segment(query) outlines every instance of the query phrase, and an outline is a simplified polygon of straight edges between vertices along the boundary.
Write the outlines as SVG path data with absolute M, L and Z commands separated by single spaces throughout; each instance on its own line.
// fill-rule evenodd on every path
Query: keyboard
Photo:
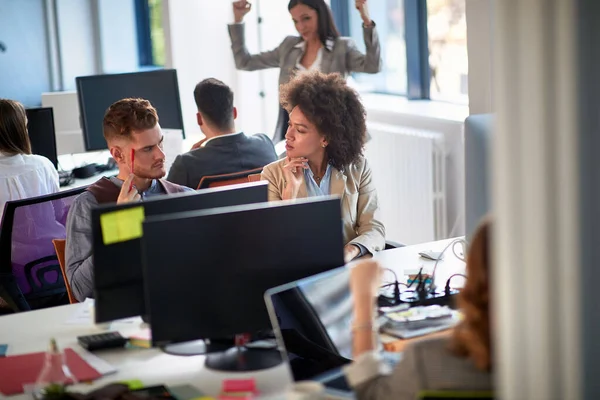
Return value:
M 71 172 L 72 171 L 60 171 L 58 172 L 59 176 L 59 183 L 60 187 L 68 186 L 69 185 L 74 182 L 74 178 Z

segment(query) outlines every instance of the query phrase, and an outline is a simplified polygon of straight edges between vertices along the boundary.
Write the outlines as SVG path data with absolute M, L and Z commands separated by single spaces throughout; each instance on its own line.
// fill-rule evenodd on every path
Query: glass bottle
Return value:
M 64 353 L 59 349 L 55 339 L 51 339 L 49 348 L 45 355 L 44 364 L 34 386 L 34 397 L 37 399 L 47 399 L 58 398 L 65 392 L 67 384 L 73 384 L 77 383 L 76 379 L 66 364 L 66 359 Z

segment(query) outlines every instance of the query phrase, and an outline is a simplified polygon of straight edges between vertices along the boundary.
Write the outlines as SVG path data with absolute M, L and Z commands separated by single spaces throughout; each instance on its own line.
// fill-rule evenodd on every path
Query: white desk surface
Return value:
M 260 392 L 269 397 L 281 398 L 291 383 L 291 377 L 288 367 L 284 365 L 257 373 L 241 374 L 228 374 L 207 370 L 204 366 L 205 356 L 184 357 L 168 355 L 157 349 L 121 349 L 104 351 L 95 354 L 118 369 L 117 373 L 103 377 L 92 384 L 80 385 L 72 389 L 84 392 L 117 381 L 139 379 L 147 386 L 158 384 L 174 385 L 183 384 L 190 384 L 207 395 L 215 396 L 220 392 L 222 379 L 233 378 L 255 377 Z M 48 309 L 8 315 L 0 318 L 0 344 L 9 344 L 7 355 L 14 355 L 47 350 L 49 339 L 55 337 L 61 348 L 72 347 L 76 350 L 80 348 L 76 341 L 77 336 L 102 332 L 108 330 L 107 325 L 69 325 L 65 323 L 81 304 L 75 304 Z M 385 267 L 394 270 L 402 281 L 402 276 L 417 271 L 423 265 L 425 272 L 431 272 L 435 263 L 420 257 L 417 252 L 428 250 L 440 251 L 454 239 L 409 246 L 381 252 L 373 256 Z M 456 258 L 449 248 L 444 258 L 439 262 L 436 281 L 441 285 L 453 273 L 464 273 L 464 263 Z M 127 336 L 138 330 L 138 326 L 119 329 L 123 335 Z M 29 399 L 28 394 L 9 397 L 13 399 Z
M 440 252 L 448 245 L 457 238 L 449 239 L 397 248 L 380 252 L 374 255 L 373 259 L 377 260 L 384 268 L 388 268 L 392 270 L 397 274 L 400 281 L 407 282 L 401 277 L 411 274 L 416 274 L 422 266 L 423 272 L 431 274 L 435 265 L 435 261 L 429 260 L 419 256 L 419 252 L 430 250 Z M 445 285 L 447 279 L 452 275 L 456 273 L 465 274 L 465 263 L 461 260 L 455 257 L 450 246 L 446 251 L 443 258 L 439 261 L 436 272 L 436 285 Z M 451 282 L 451 287 L 458 287 L 462 286 L 462 278 L 456 277 Z M 456 244 L 456 251 L 462 251 L 462 246 Z M 384 280 L 389 280 L 390 276 L 384 273 Z
M 64 191 L 77 188 L 82 186 L 86 186 L 94 183 L 104 176 L 108 177 L 117 175 L 119 171 L 118 169 L 111 169 L 113 170 L 108 170 L 100 173 L 88 178 L 82 179 L 75 179 L 74 182 L 66 186 L 60 187 L 60 191 Z
M 205 356 L 174 356 L 166 354 L 158 349 L 120 349 L 95 352 L 96 355 L 116 368 L 118 372 L 106 376 L 90 384 L 77 385 L 72 389 L 84 392 L 118 381 L 140 379 L 145 386 L 160 384 L 172 385 L 189 384 L 207 395 L 214 396 L 219 395 L 222 379 L 241 379 L 249 377 L 255 377 L 259 391 L 267 397 L 278 397 L 287 390 L 292 381 L 288 368 L 284 364 L 266 371 L 243 374 L 228 374 L 207 370 L 204 366 Z M 76 350 L 81 349 L 77 343 L 77 336 L 107 331 L 109 327 L 105 325 L 69 325 L 65 323 L 81 304 L 76 304 L 9 315 L 0 318 L 0 343 L 9 345 L 7 355 L 14 355 L 48 350 L 49 338 L 55 337 L 61 349 L 70 347 Z M 31 399 L 29 395 L 22 394 L 8 397 L 12 399 Z M 132 333 L 131 329 L 137 330 L 137 326 L 129 329 L 118 329 L 125 336 Z

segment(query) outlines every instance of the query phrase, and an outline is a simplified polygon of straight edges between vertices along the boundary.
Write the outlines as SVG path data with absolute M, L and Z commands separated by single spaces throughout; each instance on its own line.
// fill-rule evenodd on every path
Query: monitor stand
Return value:
M 201 355 L 218 352 L 222 352 L 230 348 L 232 344 L 231 340 L 222 341 L 200 340 L 171 344 L 165 346 L 161 349 L 166 353 L 171 355 L 186 356 Z
M 205 363 L 206 368 L 217 371 L 230 372 L 240 372 L 255 371 L 267 369 L 277 366 L 283 362 L 281 354 L 277 349 L 260 348 L 234 347 L 220 353 L 207 355 Z

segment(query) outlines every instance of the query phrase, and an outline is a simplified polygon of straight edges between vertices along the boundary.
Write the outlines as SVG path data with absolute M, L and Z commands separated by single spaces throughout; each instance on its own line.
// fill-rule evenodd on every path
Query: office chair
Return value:
M 425 390 L 420 392 L 419 393 L 417 399 L 420 400 L 487 400 L 493 400 L 494 398 L 493 392 L 489 391 L 473 391 L 445 390 Z
M 54 246 L 56 254 L 59 264 L 63 278 L 67 291 L 69 302 L 72 304 L 78 303 L 77 299 L 74 297 L 66 272 L 65 254 L 66 240 L 64 239 L 53 239 L 52 242 Z
M 64 303 L 65 285 L 52 240 L 66 237 L 66 219 L 73 200 L 84 191 L 85 187 L 32 198 L 6 202 L 0 233 L 0 294 L 15 312 L 47 307 Z
M 260 175 L 263 169 L 262 167 L 233 173 L 219 175 L 205 176 L 201 179 L 197 188 L 198 189 L 210 188 L 235 184 L 246 183 L 256 180 L 255 175 Z M 250 176 L 254 176 L 251 179 Z
M 252 174 L 248 175 L 248 182 L 257 182 L 261 180 L 261 173 L 254 173 L 256 174 Z

